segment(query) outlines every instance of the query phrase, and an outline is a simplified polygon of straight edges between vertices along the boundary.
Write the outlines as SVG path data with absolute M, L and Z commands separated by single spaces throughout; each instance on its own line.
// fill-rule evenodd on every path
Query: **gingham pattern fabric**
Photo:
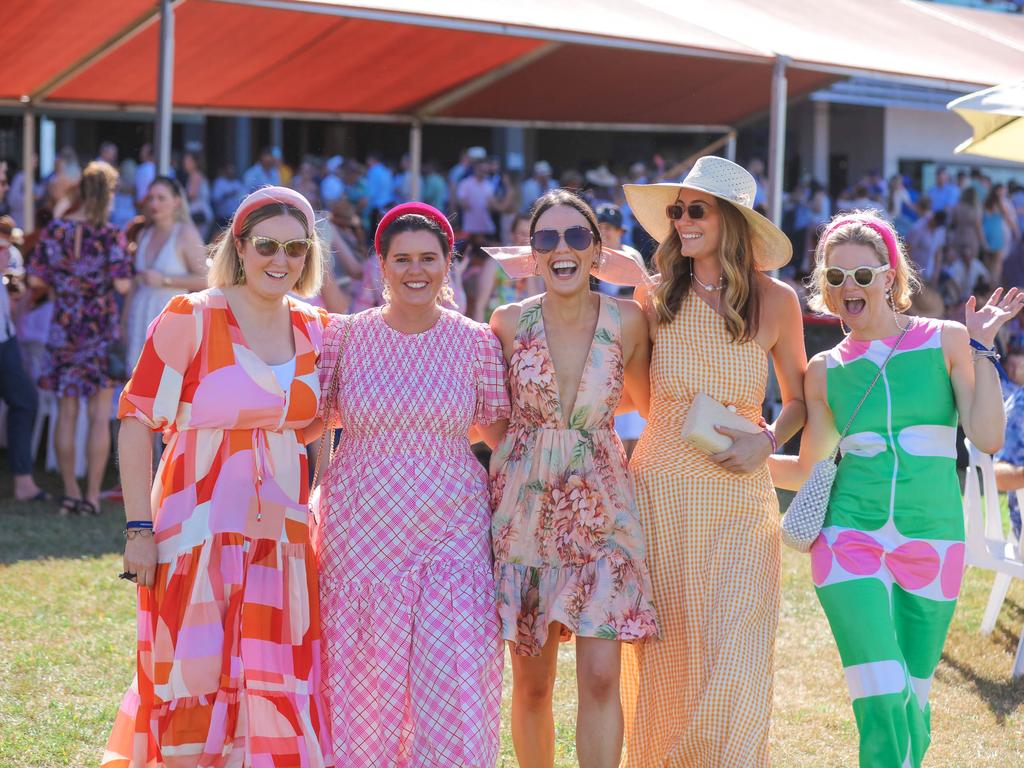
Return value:
M 432 330 L 408 336 L 389 328 L 377 307 L 354 316 L 334 318 L 326 332 L 320 379 L 326 388 L 340 352 L 338 407 L 329 419 L 344 429 L 337 453 L 325 476 L 325 501 L 314 539 L 320 571 L 326 688 L 339 768 L 433 767 L 478 768 L 493 766 L 497 760 L 502 652 L 491 565 L 487 476 L 470 450 L 467 434 L 472 423 L 489 423 L 509 416 L 504 363 L 498 340 L 488 328 L 446 310 Z
M 139 362 L 120 400 L 119 415 L 164 431 L 167 442 L 152 490 L 157 561 L 155 587 L 138 589 L 137 677 L 122 702 L 102 762 L 104 768 L 203 768 L 207 767 L 318 768 L 331 764 L 327 714 L 321 695 L 320 630 L 315 565 L 310 549 L 306 505 L 308 490 L 305 444 L 300 432 L 316 417 L 320 387 L 316 366 L 327 313 L 290 299 L 296 370 L 288 391 L 282 390 L 271 368 L 249 348 L 223 294 L 217 289 L 173 298 L 151 326 Z
M 694 395 L 702 391 L 753 421 L 759 417 L 767 379 L 767 353 L 754 341 L 734 343 L 715 309 L 690 292 L 673 322 L 658 327 L 651 365 L 652 400 L 650 420 L 631 461 L 660 626 L 659 640 L 624 648 L 622 685 L 627 744 L 627 766 L 634 768 L 694 767 L 741 768 L 767 766 L 775 639 L 778 614 L 780 553 L 778 504 L 766 467 L 751 475 L 736 475 L 717 467 L 704 453 L 684 442 L 679 434 Z

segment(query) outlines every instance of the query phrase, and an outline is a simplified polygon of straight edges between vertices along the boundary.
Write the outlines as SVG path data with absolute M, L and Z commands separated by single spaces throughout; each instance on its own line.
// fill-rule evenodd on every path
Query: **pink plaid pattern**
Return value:
M 327 388 L 334 364 L 340 363 L 337 405 L 329 420 L 343 429 L 339 451 L 325 475 L 326 502 L 314 541 L 319 561 L 326 690 L 339 768 L 492 767 L 497 760 L 502 654 L 490 554 L 487 477 L 468 447 L 469 426 L 508 417 L 510 411 L 500 344 L 488 328 L 447 310 L 433 328 L 422 334 L 404 335 L 391 329 L 376 308 L 355 316 L 334 318 L 325 334 L 320 379 Z

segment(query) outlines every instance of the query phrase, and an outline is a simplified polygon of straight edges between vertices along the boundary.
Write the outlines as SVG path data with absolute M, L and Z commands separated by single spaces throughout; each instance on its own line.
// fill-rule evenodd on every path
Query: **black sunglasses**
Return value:
M 685 206 L 679 203 L 666 206 L 666 215 L 671 220 L 678 220 L 682 218 L 685 212 L 691 220 L 698 220 L 703 219 L 707 215 L 708 207 L 702 203 L 692 203 Z
M 551 252 L 558 246 L 560 239 L 564 237 L 565 242 L 568 247 L 577 251 L 586 250 L 594 243 L 594 234 L 589 228 L 581 226 L 575 226 L 567 229 L 562 233 L 553 229 L 536 230 L 531 237 L 531 245 L 536 252 L 544 254 Z
M 825 273 L 826 280 L 829 285 L 836 288 L 841 287 L 845 282 L 847 276 L 852 276 L 857 285 L 864 287 L 870 286 L 878 275 L 884 273 L 891 268 L 887 265 L 882 265 L 877 267 L 861 267 L 850 270 L 843 269 L 836 267 L 828 268 Z
M 282 247 L 287 256 L 296 259 L 305 258 L 312 245 L 312 239 L 298 239 L 282 242 L 270 237 L 254 235 L 249 238 L 258 254 L 264 257 L 273 257 Z

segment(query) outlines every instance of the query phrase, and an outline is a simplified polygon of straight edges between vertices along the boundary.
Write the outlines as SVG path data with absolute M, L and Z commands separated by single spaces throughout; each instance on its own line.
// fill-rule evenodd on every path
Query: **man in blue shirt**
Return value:
M 1024 385 L 1024 346 L 1017 345 L 1011 347 L 1006 356 L 1005 367 L 1010 378 L 1017 385 L 1006 401 L 1006 414 L 1007 420 L 1004 446 L 994 457 L 997 489 L 1004 492 L 1024 490 Z M 1019 539 L 1021 532 L 1021 514 L 1016 493 L 1008 493 L 1010 517 L 1015 539 Z
M 278 167 L 279 161 L 274 148 L 264 147 L 261 152 L 259 161 L 245 171 L 242 179 L 246 194 L 264 186 L 272 185 L 276 186 L 280 185 L 280 173 Z
M 371 212 L 371 216 L 375 221 L 389 208 L 394 201 L 394 179 L 393 174 L 389 167 L 382 162 L 382 158 L 380 152 L 372 151 L 367 156 L 367 168 L 365 176 L 366 194 Z
M 932 210 L 936 212 L 945 210 L 949 216 L 959 200 L 960 190 L 956 183 L 951 180 L 945 167 L 941 167 L 937 170 L 936 183 L 929 191 L 929 196 L 932 202 Z

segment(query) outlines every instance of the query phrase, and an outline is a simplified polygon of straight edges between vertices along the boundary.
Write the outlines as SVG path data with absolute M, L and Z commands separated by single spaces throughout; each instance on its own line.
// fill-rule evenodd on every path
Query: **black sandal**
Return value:
M 78 504 L 78 510 L 80 514 L 86 514 L 92 516 L 99 516 L 101 513 L 101 509 L 87 500 L 83 499 Z
M 65 495 L 61 495 L 58 499 L 58 516 L 63 517 L 80 514 L 81 510 L 80 508 L 81 500 Z

